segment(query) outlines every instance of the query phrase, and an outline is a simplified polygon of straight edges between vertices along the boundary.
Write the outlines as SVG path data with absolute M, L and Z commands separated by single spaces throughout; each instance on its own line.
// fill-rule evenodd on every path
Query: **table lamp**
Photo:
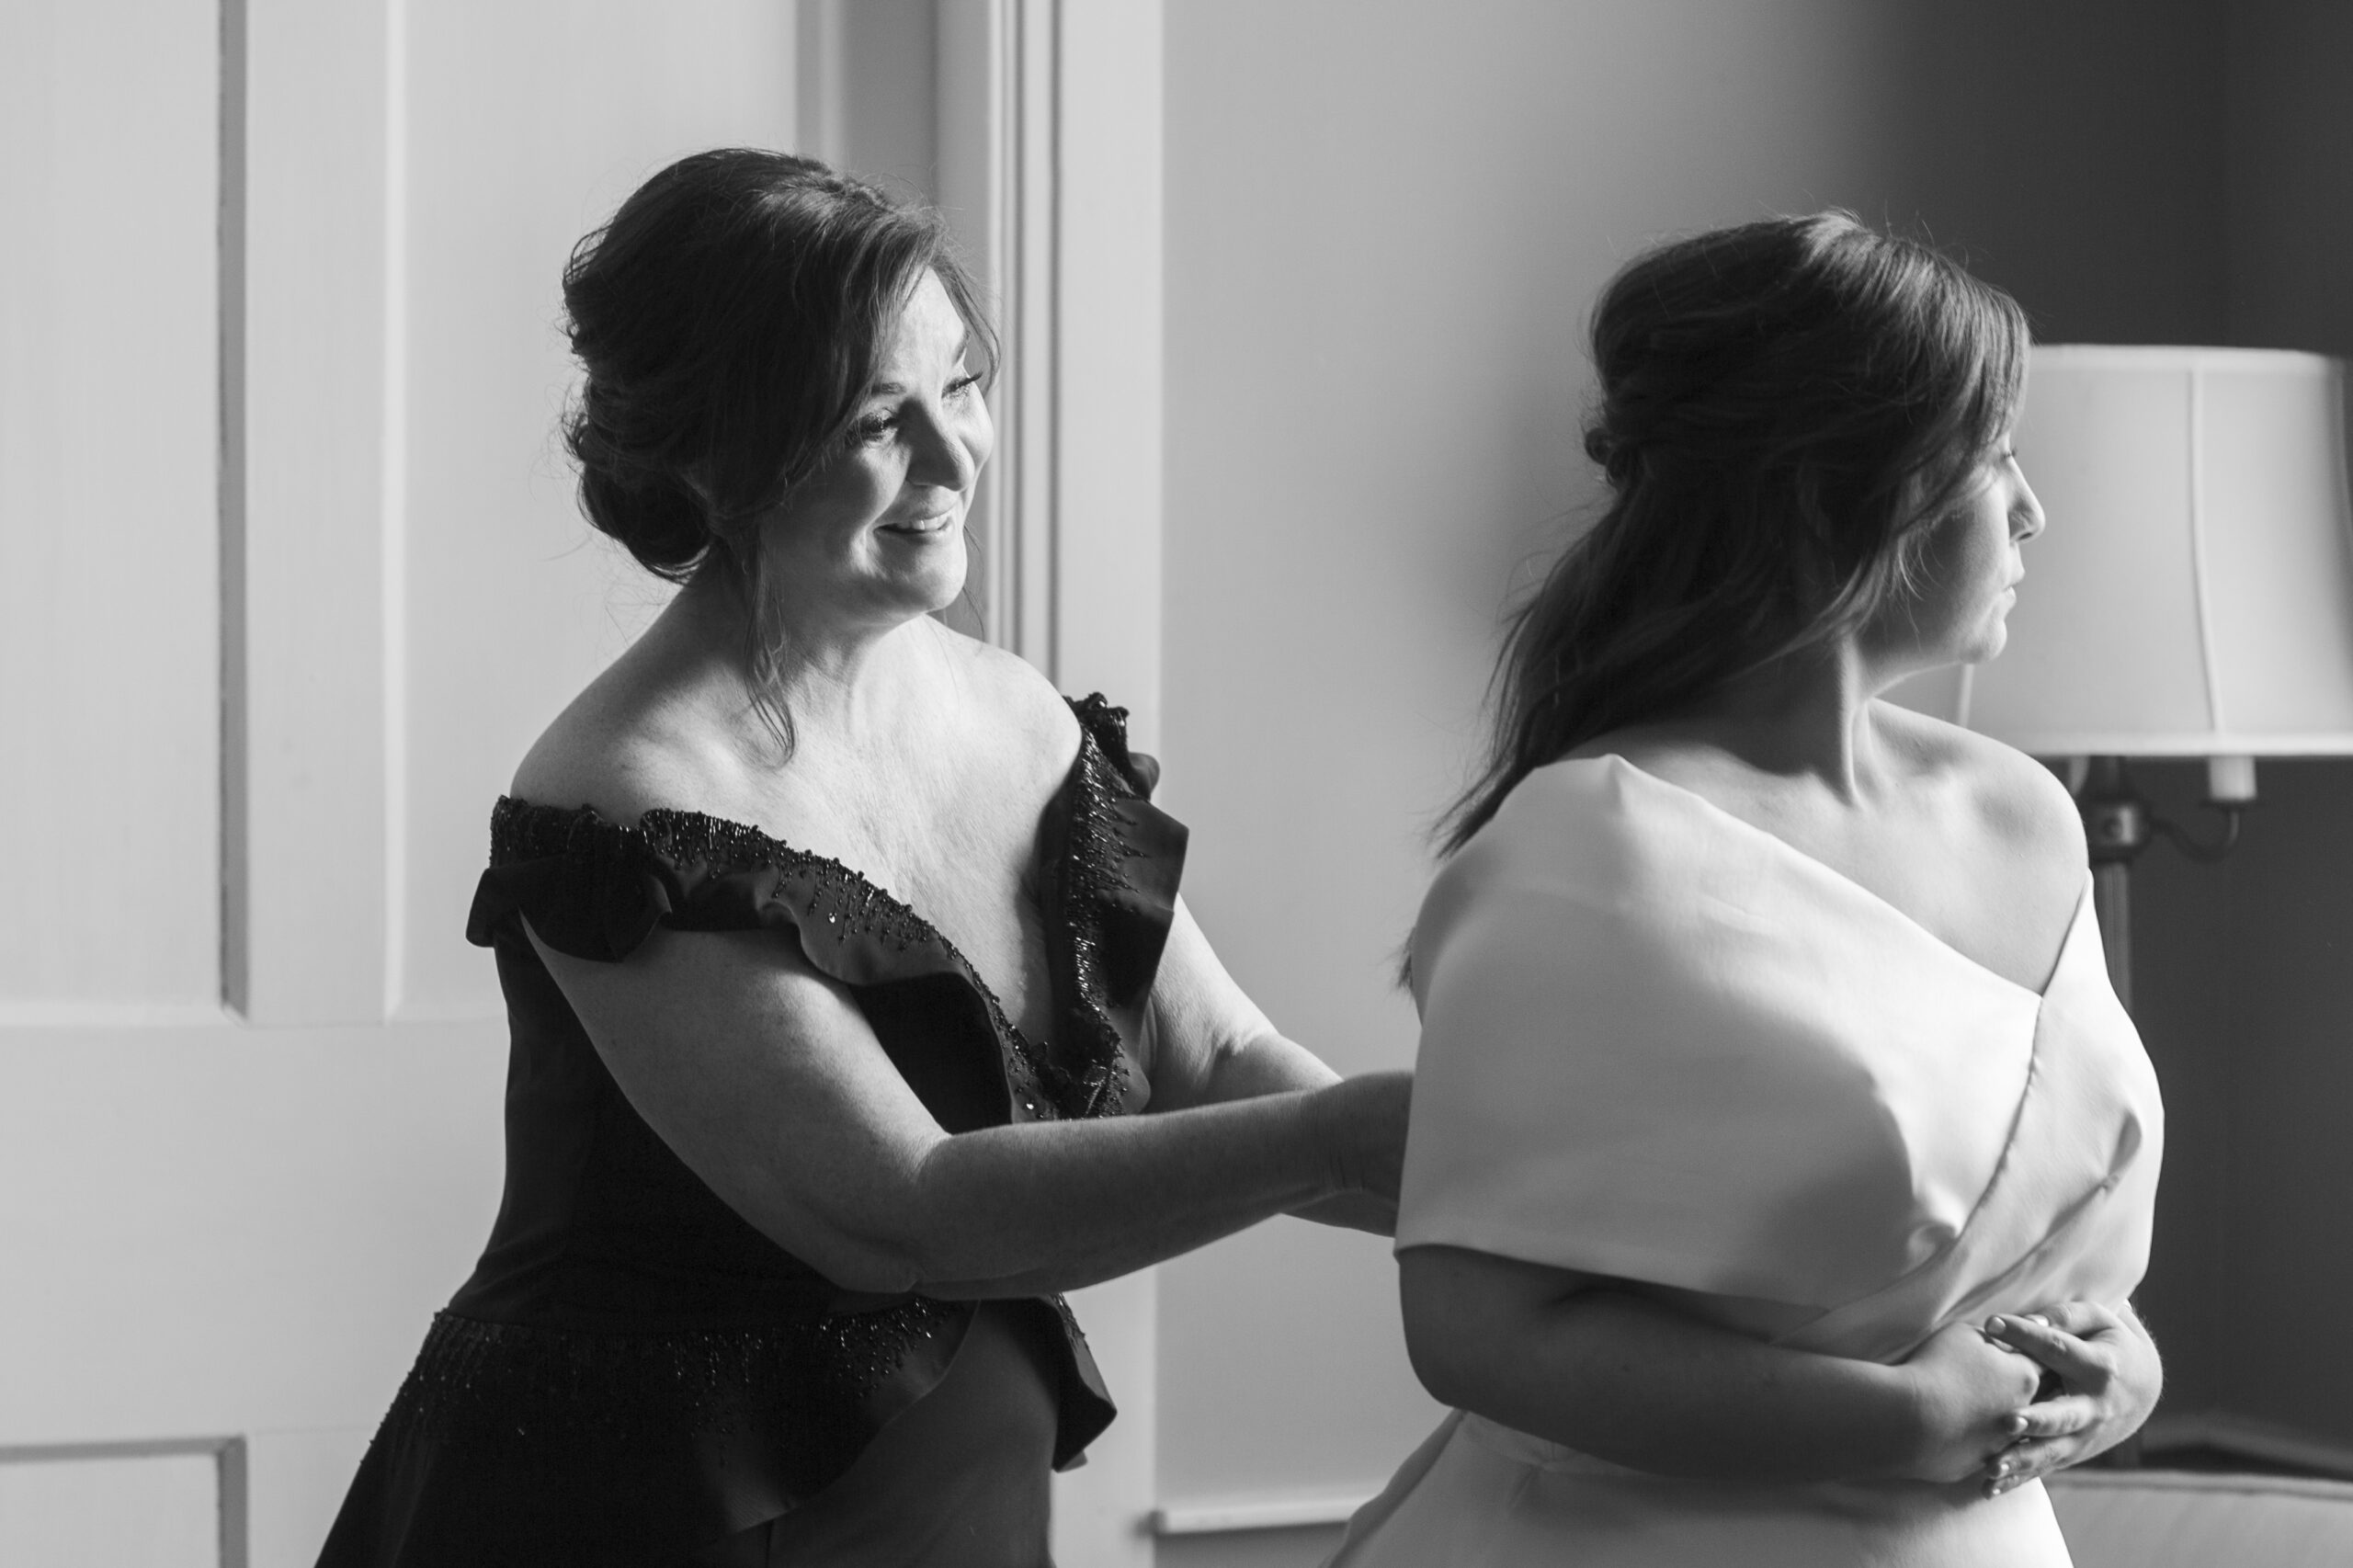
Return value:
M 2256 758 L 2353 754 L 2353 506 L 2347 496 L 2343 364 L 2319 356 L 2281 350 L 2044 345 L 2034 349 L 2015 445 L 2049 520 L 2046 533 L 2025 547 L 2027 571 L 1998 660 L 1915 682 L 1895 696 L 2048 759 L 2066 759 L 2089 837 L 2097 907 L 2117 993 L 2130 1006 L 2129 865 L 2160 834 L 2204 858 L 2226 850 L 2256 790 Z M 2126 764 L 2131 757 L 2207 758 L 2210 804 L 2222 812 L 2222 833 L 2205 841 L 2155 816 L 2131 788 Z

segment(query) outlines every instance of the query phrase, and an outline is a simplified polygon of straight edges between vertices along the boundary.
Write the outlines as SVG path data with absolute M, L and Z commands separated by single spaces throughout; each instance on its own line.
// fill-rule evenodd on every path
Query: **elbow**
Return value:
M 760 1226 L 768 1238 L 843 1290 L 875 1295 L 904 1295 L 918 1289 L 926 1276 L 916 1255 L 906 1246 L 880 1239 L 833 1233 L 813 1236 L 796 1227 L 793 1234 L 782 1233 L 779 1226 Z
M 1475 1357 L 1460 1327 L 1426 1290 L 1415 1290 L 1412 1270 L 1402 1275 L 1401 1308 L 1409 1364 L 1427 1392 L 1442 1403 L 1456 1408 L 1475 1409 L 1478 1404 Z
M 1458 1409 L 1475 1409 L 1478 1402 L 1474 1395 L 1472 1380 L 1467 1379 L 1451 1347 L 1437 1346 L 1424 1336 L 1409 1334 L 1407 1337 L 1408 1360 L 1416 1377 L 1427 1393 L 1442 1404 Z
M 903 1295 L 917 1289 L 926 1276 L 925 1245 L 917 1226 L 894 1223 L 901 1217 L 891 1213 L 851 1215 L 824 1212 L 817 1207 L 772 1191 L 760 1196 L 767 1200 L 731 1203 L 745 1220 L 774 1244 L 843 1290 L 873 1295 Z
M 939 1202 L 928 1156 L 907 1166 L 880 1165 L 847 1190 L 815 1194 L 772 1186 L 766 1190 L 767 1215 L 754 1223 L 773 1241 L 845 1290 L 875 1295 L 903 1295 L 923 1290 L 926 1281 L 959 1278 L 960 1253 L 971 1251 L 952 1206 Z
M 868 1294 L 898 1296 L 914 1292 L 923 1284 L 924 1272 L 906 1259 L 867 1250 L 855 1254 L 846 1254 L 839 1262 L 818 1267 L 826 1278 L 843 1290 Z
M 958 1154 L 970 1145 L 944 1133 L 913 1164 L 887 1214 L 887 1234 L 874 1237 L 870 1245 L 878 1257 L 905 1281 L 897 1288 L 944 1300 L 971 1298 L 971 1284 L 1008 1271 L 1000 1266 L 1001 1226 L 985 1204 L 973 1204 L 975 1183 L 969 1165 L 959 1162 Z

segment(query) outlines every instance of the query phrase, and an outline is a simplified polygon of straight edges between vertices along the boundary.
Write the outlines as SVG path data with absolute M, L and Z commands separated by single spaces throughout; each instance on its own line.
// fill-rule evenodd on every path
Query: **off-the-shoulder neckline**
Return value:
M 699 824 L 755 841 L 776 860 L 831 869 L 858 891 L 916 926 L 969 974 L 993 1009 L 1015 1036 L 1026 1039 L 1003 1010 L 996 992 L 943 928 L 865 871 L 835 857 L 798 846 L 756 824 L 689 808 L 657 806 L 641 810 L 634 824 L 617 823 L 588 802 L 570 808 L 502 793 L 494 811 L 585 820 L 593 826 L 654 846 L 657 835 L 645 831 L 649 818 L 665 824 Z M 1075 801 L 1072 783 L 1082 777 L 1091 746 L 1107 765 L 1124 774 L 1125 755 L 1115 758 L 1097 733 L 1098 724 L 1111 726 L 1124 754 L 1126 710 L 1111 705 L 1098 691 L 1082 699 L 1063 698 L 1078 722 L 1080 743 L 1051 799 Z
M 1609 764 L 1654 789 L 1696 805 L 1711 819 L 1729 826 L 1737 835 L 1764 840 L 1781 855 L 1802 865 L 1815 875 L 1895 920 L 1986 980 L 2040 1005 L 2050 997 L 2076 947 L 2079 930 L 2091 915 L 2092 888 L 2088 871 L 2041 990 L 2023 984 L 1972 956 L 1887 897 L 1776 834 L 1733 812 L 1699 791 L 1643 768 L 1616 752 L 1603 752 L 1551 765 L 1559 768 L 1585 763 L 1607 769 Z
M 800 847 L 755 824 L 692 809 L 656 806 L 641 811 L 635 824 L 616 823 L 587 802 L 573 809 L 503 794 L 497 809 L 556 819 L 585 820 L 593 827 L 632 839 L 657 852 L 666 841 L 676 842 L 675 829 L 701 827 L 718 836 L 740 837 L 756 845 L 762 863 L 826 869 L 841 878 L 864 900 L 870 900 L 917 928 L 925 939 L 935 942 L 972 981 L 1008 1031 L 1024 1040 L 1028 1039 L 1004 1010 L 998 994 L 945 930 L 901 896 L 860 869 L 832 855 Z M 1058 801 L 1072 798 L 1071 782 L 1086 766 L 1087 748 L 1097 743 L 1084 723 L 1079 749 L 1052 798 Z

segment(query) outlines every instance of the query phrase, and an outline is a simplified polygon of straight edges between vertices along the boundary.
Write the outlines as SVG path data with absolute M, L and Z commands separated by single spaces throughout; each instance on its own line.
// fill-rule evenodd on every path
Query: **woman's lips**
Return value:
M 934 537 L 946 532 L 952 527 L 958 517 L 957 509 L 950 509 L 930 517 L 881 525 L 881 530 L 922 538 Z

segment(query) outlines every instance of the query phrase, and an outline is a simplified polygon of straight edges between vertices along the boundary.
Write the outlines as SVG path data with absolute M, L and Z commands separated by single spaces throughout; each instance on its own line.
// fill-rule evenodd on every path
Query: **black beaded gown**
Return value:
M 1047 1471 L 1071 1464 L 1115 1413 L 1079 1329 L 1059 1298 L 983 1304 L 846 1291 L 758 1233 L 688 1169 L 629 1105 L 524 933 L 584 960 L 620 961 L 659 924 L 679 931 L 769 930 L 850 990 L 892 1062 L 949 1132 L 1019 1121 L 1105 1116 L 1142 1108 L 1134 1043 L 1173 913 L 1187 835 L 1148 801 L 1157 766 L 1126 747 L 1123 711 L 1095 696 L 1073 705 L 1084 733 L 1076 761 L 1041 821 L 1037 882 L 1052 992 L 1054 1039 L 1028 1040 L 948 937 L 858 871 L 738 824 L 689 812 L 650 811 L 631 829 L 579 809 L 501 800 L 468 937 L 494 951 L 511 1024 L 505 1199 L 477 1270 L 440 1314 L 363 1460 L 320 1559 L 321 1568 L 572 1568 L 793 1562 L 1032 1568 L 1045 1562 Z

